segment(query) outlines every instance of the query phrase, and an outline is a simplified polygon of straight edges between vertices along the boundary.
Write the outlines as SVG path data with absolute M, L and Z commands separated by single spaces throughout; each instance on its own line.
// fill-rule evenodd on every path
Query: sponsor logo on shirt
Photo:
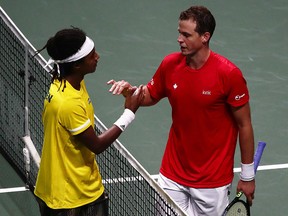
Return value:
M 245 96 L 245 93 L 241 95 L 237 95 L 235 96 L 235 100 L 239 100 Z
M 202 95 L 211 95 L 211 91 L 209 90 L 203 90 L 202 93 Z
M 174 90 L 175 89 L 179 86 L 175 83 L 174 85 L 173 85 Z

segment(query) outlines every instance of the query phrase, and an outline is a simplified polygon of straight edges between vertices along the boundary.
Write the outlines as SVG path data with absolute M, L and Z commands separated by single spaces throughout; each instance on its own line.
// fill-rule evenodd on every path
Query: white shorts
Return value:
M 158 184 L 167 192 L 184 211 L 186 211 L 189 216 L 218 216 L 222 215 L 226 207 L 229 203 L 228 195 L 231 184 L 216 188 L 207 188 L 203 189 L 186 187 L 179 184 L 167 178 L 161 174 L 159 174 Z

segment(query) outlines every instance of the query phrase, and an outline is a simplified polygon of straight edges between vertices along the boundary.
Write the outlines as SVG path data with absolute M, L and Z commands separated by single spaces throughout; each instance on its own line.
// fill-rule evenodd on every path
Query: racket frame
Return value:
M 245 208 L 247 212 L 247 216 L 250 216 L 250 207 L 248 203 L 240 199 L 240 197 L 241 197 L 243 193 L 241 192 L 239 192 L 235 198 L 233 200 L 226 208 L 222 216 L 230 216 L 228 215 L 229 211 L 230 209 L 231 211 L 231 207 L 235 205 L 235 204 L 240 202 Z M 242 194 L 238 196 L 239 193 L 240 193 Z

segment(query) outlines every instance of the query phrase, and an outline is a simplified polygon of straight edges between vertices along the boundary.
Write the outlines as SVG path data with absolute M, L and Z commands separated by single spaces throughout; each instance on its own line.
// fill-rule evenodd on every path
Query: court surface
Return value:
M 124 79 L 135 85 L 146 84 L 152 76 L 164 56 L 179 49 L 177 42 L 177 22 L 179 13 L 193 4 L 199 4 L 207 6 L 215 16 L 217 24 L 215 32 L 210 43 L 211 49 L 227 57 L 240 67 L 246 78 L 251 96 L 251 106 L 255 138 L 255 142 L 262 140 L 268 143 L 263 156 L 257 176 L 257 190 L 251 215 L 287 215 L 288 207 L 285 202 L 288 191 L 288 172 L 287 168 L 288 160 L 288 143 L 287 139 L 288 131 L 288 93 L 288 37 L 288 0 L 265 0 L 252 2 L 247 0 L 214 1 L 154 0 L 139 1 L 127 0 L 120 1 L 114 0 L 67 1 L 47 0 L 0 0 L 1 6 L 36 49 L 43 47 L 48 38 L 60 29 L 72 26 L 81 27 L 95 42 L 97 52 L 101 55 L 97 70 L 86 79 L 88 90 L 93 102 L 96 114 L 108 128 L 122 114 L 124 98 L 113 96 L 107 92 L 109 88 L 105 82 L 111 79 Z M 139 109 L 135 120 L 132 124 L 119 139 L 120 141 L 144 167 L 151 174 L 157 174 L 161 161 L 171 121 L 171 110 L 169 104 L 166 100 L 160 102 L 157 106 Z M 16 215 L 39 215 L 36 202 L 31 194 L 27 191 L 8 193 L 0 193 L 0 216 Z M 0 188 L 6 188 L 23 187 L 25 184 L 1 155 L 0 160 L 1 171 L 0 178 Z M 239 167 L 239 149 L 236 150 L 235 167 Z M 235 173 L 234 190 L 238 179 L 238 173 Z M 47 59 L 47 55 L 43 52 L 43 56 Z

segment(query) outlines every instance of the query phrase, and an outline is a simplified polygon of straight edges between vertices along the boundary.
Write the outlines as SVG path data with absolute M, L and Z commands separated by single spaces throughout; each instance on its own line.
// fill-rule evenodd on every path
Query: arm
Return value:
M 151 97 L 149 90 L 147 86 L 144 86 L 143 88 L 144 94 L 144 98 L 141 104 L 141 106 L 150 106 L 155 105 L 158 101 Z
M 104 132 L 101 135 L 97 136 L 92 126 L 91 126 L 81 133 L 77 135 L 75 135 L 76 139 L 81 143 L 82 143 L 90 150 L 96 154 L 99 154 L 107 149 L 120 135 L 123 131 L 124 129 L 121 130 L 119 126 L 115 125 L 115 122 L 114 125 Z M 140 86 L 138 92 L 134 94 L 133 95 L 134 92 L 126 97 L 125 102 L 125 108 L 130 110 L 128 113 L 128 117 L 126 112 L 121 116 L 118 120 L 122 118 L 121 123 L 125 122 L 129 122 L 130 123 L 134 118 L 134 114 L 140 106 L 141 102 L 144 98 L 143 90 L 143 86 Z M 131 111 L 134 112 L 130 115 Z M 133 115 L 132 117 L 130 116 Z M 124 122 L 123 120 L 124 117 Z
M 235 119 L 239 129 L 239 140 L 241 155 L 241 162 L 245 164 L 248 164 L 253 162 L 254 152 L 254 138 L 252 125 L 251 120 L 250 107 L 249 103 L 246 103 L 246 104 L 240 107 L 232 107 L 232 111 L 234 118 Z
M 238 126 L 239 130 L 239 140 L 241 156 L 241 162 L 244 164 L 250 164 L 253 162 L 254 152 L 254 138 L 252 125 L 251 121 L 250 106 L 248 102 L 244 105 L 236 108 L 234 107 L 231 108 L 235 120 Z M 252 205 L 252 200 L 254 199 L 255 185 L 255 181 L 254 179 L 250 181 L 245 181 L 239 180 L 237 188 L 237 192 L 242 191 L 245 195 L 249 204 Z
M 120 135 L 123 131 L 115 125 L 114 125 L 106 131 L 101 134 L 102 135 L 97 136 L 92 126 L 91 126 L 83 132 L 75 136 L 77 140 L 85 145 L 88 149 L 96 154 L 99 154 L 106 150 Z

